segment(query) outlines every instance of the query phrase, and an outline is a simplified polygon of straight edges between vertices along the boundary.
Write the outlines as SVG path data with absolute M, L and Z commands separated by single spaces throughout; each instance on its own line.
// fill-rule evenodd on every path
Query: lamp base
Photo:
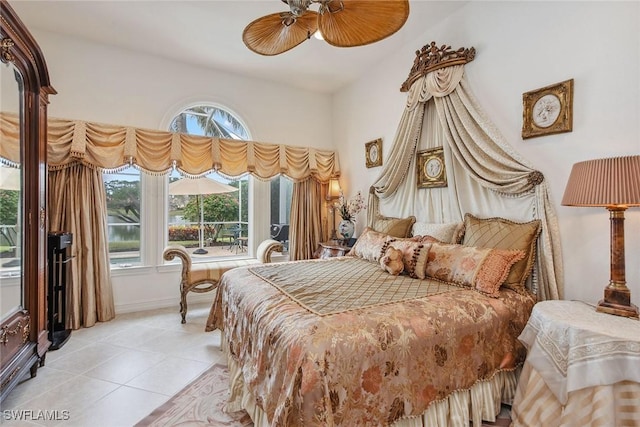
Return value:
M 625 305 L 610 301 L 611 300 L 607 301 L 607 292 L 610 289 L 605 289 L 605 299 L 601 300 L 595 310 L 603 313 L 612 314 L 617 316 L 630 317 L 628 318 L 639 320 L 638 313 L 638 308 L 636 305 L 629 303 L 629 305 Z

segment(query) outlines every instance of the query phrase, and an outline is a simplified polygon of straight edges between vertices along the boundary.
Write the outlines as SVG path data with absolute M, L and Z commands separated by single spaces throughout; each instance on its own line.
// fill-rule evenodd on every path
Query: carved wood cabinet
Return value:
M 38 368 L 44 364 L 45 355 L 50 345 L 47 335 L 46 290 L 46 149 L 48 96 L 57 93 L 50 85 L 47 68 L 42 53 L 35 40 L 6 0 L 0 0 L 0 199 L 2 205 L 0 211 L 0 402 L 27 375 L 35 376 Z M 1 125 L 4 116 L 17 117 L 20 123 L 19 135 L 8 135 L 9 127 Z M 20 141 L 18 150 L 9 140 Z

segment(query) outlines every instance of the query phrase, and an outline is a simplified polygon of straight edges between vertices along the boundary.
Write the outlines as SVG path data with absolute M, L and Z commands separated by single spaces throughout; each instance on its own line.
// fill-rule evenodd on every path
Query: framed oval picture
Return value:
M 447 187 L 446 171 L 444 159 L 443 147 L 438 147 L 436 148 L 417 152 L 416 166 L 417 176 L 417 184 L 418 188 L 426 188 Z
M 525 139 L 540 136 L 568 132 L 572 131 L 572 112 L 573 90 L 573 78 L 566 81 L 528 92 L 523 94 L 523 117 L 522 138 Z
M 366 167 L 369 168 L 383 165 L 382 164 L 382 140 L 379 138 L 375 140 L 367 143 L 366 142 L 365 147 Z

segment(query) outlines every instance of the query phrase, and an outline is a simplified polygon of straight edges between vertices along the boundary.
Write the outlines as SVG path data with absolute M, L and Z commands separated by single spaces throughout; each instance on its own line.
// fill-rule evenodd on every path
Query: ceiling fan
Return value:
M 365 45 L 379 41 L 393 34 L 403 26 L 409 16 L 409 0 L 280 0 L 289 5 L 290 11 L 266 15 L 251 22 L 243 31 L 243 41 L 249 49 L 259 54 L 269 56 L 277 55 L 287 51 L 300 44 L 319 31 L 323 39 L 333 46 L 342 47 L 351 47 Z M 318 11 L 308 10 L 313 3 L 320 5 Z

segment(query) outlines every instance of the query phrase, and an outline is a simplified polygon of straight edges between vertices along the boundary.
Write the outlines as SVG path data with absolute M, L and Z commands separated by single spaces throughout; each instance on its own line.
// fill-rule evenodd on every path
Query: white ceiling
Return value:
M 402 29 L 390 37 L 372 45 L 352 48 L 337 48 L 313 38 L 285 53 L 271 57 L 258 55 L 246 48 L 241 39 L 243 29 L 248 23 L 261 16 L 287 10 L 288 6 L 278 0 L 216 0 L 182 1 L 177 0 L 133 1 L 112 0 L 108 1 L 9 0 L 12 7 L 29 28 L 44 30 L 160 56 L 182 62 L 287 84 L 314 91 L 330 93 L 355 80 L 372 66 L 382 61 L 390 54 L 428 32 L 430 26 L 464 5 L 467 1 L 451 1 L 410 0 L 410 16 Z M 424 45 L 432 40 L 423 40 Z

